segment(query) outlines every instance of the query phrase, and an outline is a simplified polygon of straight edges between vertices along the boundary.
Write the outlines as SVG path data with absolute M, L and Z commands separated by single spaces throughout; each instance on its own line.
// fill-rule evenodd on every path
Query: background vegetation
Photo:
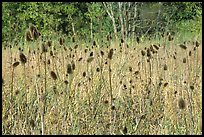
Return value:
M 2 10 L 3 15 L 2 26 L 2 134 L 4 134 L 77 134 L 147 135 L 152 134 L 156 135 L 171 134 L 177 135 L 196 134 L 202 134 L 202 38 L 202 14 L 201 3 L 178 2 L 164 3 L 124 2 L 76 3 L 65 2 L 51 3 L 34 2 L 28 3 L 24 2 L 8 3 L 4 2 Z
M 42 36 L 50 37 L 57 34 L 66 35 L 71 41 L 73 37 L 85 40 L 91 40 L 94 38 L 105 36 L 110 33 L 117 33 L 115 37 L 134 38 L 138 37 L 142 39 L 159 33 L 163 33 L 169 31 L 173 34 L 178 32 L 187 33 L 201 34 L 202 17 L 202 2 L 147 2 L 149 3 L 141 2 L 91 2 L 87 3 L 69 2 L 14 2 L 2 2 L 2 41 L 14 40 L 20 40 L 24 38 L 25 31 L 28 27 L 29 23 L 36 25 L 37 29 L 41 32 Z

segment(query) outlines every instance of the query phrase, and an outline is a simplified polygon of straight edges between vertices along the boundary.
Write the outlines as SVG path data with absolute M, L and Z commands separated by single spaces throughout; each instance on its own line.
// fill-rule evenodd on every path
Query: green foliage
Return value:
M 113 33 L 113 29 L 112 22 L 110 18 L 104 8 L 103 4 L 99 2 L 82 3 L 76 2 L 10 2 L 2 2 L 2 41 L 14 40 L 15 39 L 17 40 L 24 39 L 25 32 L 28 28 L 28 24 L 30 23 L 34 24 L 43 36 L 50 37 L 55 37 L 56 34 L 65 35 L 71 38 L 75 35 L 75 37 L 82 39 L 89 39 L 91 38 L 90 34 L 93 33 L 93 38 L 100 37 L 106 37 L 106 34 Z M 152 2 L 150 3 L 137 3 L 138 13 L 138 19 L 135 24 L 137 27 L 136 31 L 141 33 L 145 33 L 151 26 L 151 29 L 148 34 L 153 34 L 158 31 L 160 26 L 165 27 L 165 30 L 180 31 L 189 30 L 197 33 L 201 33 L 202 7 L 202 2 L 170 2 L 158 3 Z M 121 28 L 119 20 L 118 5 L 117 3 L 112 2 L 112 8 L 116 22 L 117 28 L 120 32 Z M 134 14 L 134 7 L 127 12 Z M 161 9 L 161 13 L 158 17 L 158 10 Z M 92 23 L 92 29 L 90 28 Z M 134 2 L 132 5 L 134 6 Z M 190 30 L 187 28 L 191 28 Z

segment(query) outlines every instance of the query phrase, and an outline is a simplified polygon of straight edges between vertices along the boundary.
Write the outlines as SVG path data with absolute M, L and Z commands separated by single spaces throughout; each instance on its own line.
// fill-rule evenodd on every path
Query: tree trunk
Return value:
M 112 9 L 112 7 L 111 3 L 109 3 L 103 2 L 103 6 L 104 4 L 105 9 L 112 21 L 113 25 L 114 32 L 116 40 L 118 39 L 117 36 L 117 30 L 115 20 Z M 108 6 L 109 4 L 109 8 Z

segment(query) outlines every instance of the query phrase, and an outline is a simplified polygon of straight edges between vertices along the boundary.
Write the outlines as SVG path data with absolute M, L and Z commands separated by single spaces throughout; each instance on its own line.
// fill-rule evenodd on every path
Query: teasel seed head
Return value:
M 110 49 L 109 54 L 108 52 L 108 57 L 111 61 L 113 54 L 113 49 Z
M 164 68 L 164 70 L 167 70 L 167 65 L 165 63 Z
M 31 33 L 28 29 L 25 34 L 25 37 L 26 41 L 32 41 L 33 40 L 31 34 Z
M 60 37 L 59 41 L 60 45 L 63 45 L 65 41 L 64 38 Z
M 83 74 L 83 77 L 86 77 L 86 72 L 83 72 L 82 76 Z
M 179 109 L 185 109 L 186 105 L 184 99 L 182 98 L 180 98 L 178 102 Z
M 93 56 L 93 52 L 91 52 L 90 55 L 91 58 Z
M 149 47 L 147 50 L 147 57 L 150 57 L 151 55 Z
M 123 134 L 127 134 L 128 131 L 126 125 L 123 129 Z
M 50 72 L 52 78 L 54 79 L 52 80 L 56 80 L 57 78 L 57 76 L 55 72 L 53 71 Z
M 104 52 L 102 50 L 100 51 L 102 58 L 104 56 Z
M 96 46 L 96 42 L 94 40 L 93 42 L 93 46 Z
M 87 60 L 88 63 L 92 62 L 94 59 L 94 57 L 89 57 Z
M 189 56 L 193 55 L 192 54 L 191 50 L 190 52 L 189 50 Z
M 17 67 L 18 66 L 20 62 L 16 61 L 18 62 L 13 63 L 13 68 Z
M 121 43 L 124 43 L 124 41 L 125 40 L 121 39 Z
M 75 63 L 72 59 L 71 65 L 72 63 L 72 69 L 75 70 Z
M 159 50 L 159 47 L 157 45 L 153 45 L 156 50 Z
M 48 52 L 48 50 L 47 46 L 45 42 L 43 42 L 41 47 L 42 49 L 42 53 Z
M 145 56 L 145 51 L 143 49 L 141 52 L 142 56 Z
M 67 85 L 68 85 L 68 81 L 66 80 L 63 82 Z
M 196 43 L 196 47 L 199 47 L 200 44 L 197 40 Z
M 27 60 L 26 56 L 22 53 L 20 53 L 20 60 L 22 64 L 24 64 L 28 61 Z
M 192 84 L 190 87 L 191 90 L 194 90 L 194 86 Z
M 186 58 L 183 58 L 183 63 L 186 63 Z
M 71 64 L 68 64 L 67 67 L 67 72 L 68 74 L 72 74 L 73 73 Z
M 164 85 L 165 88 L 168 84 L 167 81 Z
M 179 47 L 185 50 L 188 48 L 184 45 L 182 44 L 178 45 L 181 46 Z
M 48 47 L 51 47 L 52 45 L 52 41 L 48 41 L 47 43 Z

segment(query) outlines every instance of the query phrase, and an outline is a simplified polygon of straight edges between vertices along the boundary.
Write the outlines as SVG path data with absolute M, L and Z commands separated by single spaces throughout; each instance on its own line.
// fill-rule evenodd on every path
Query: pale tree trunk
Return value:
M 112 3 L 108 2 L 103 2 L 103 4 L 105 8 L 105 9 L 112 21 L 113 25 L 114 32 L 116 40 L 118 39 L 117 36 L 117 30 L 115 20 L 113 13 L 112 7 Z
M 129 21 L 130 17 L 131 19 L 131 14 L 132 12 L 130 8 L 131 4 L 131 2 L 128 2 L 128 19 L 127 17 L 128 24 L 127 37 L 130 37 L 131 31 L 130 19 Z
M 126 40 L 127 30 L 127 22 L 126 9 L 126 2 L 125 2 L 123 7 L 124 21 L 124 31 L 125 35 L 124 33 L 124 37 Z
M 136 24 L 137 10 L 137 2 L 134 7 L 134 14 L 132 28 L 132 39 L 135 39 L 136 32 L 134 31 L 136 31 L 136 27 L 134 25 Z
M 90 27 L 91 35 L 90 33 L 91 37 L 91 41 L 93 41 L 93 26 L 92 17 L 91 20 Z
M 121 36 L 123 40 L 124 38 L 124 27 L 122 13 L 122 8 L 121 10 L 122 6 L 122 2 L 118 2 L 119 10 L 119 16 L 120 14 L 119 18 L 120 17 L 121 31 Z

